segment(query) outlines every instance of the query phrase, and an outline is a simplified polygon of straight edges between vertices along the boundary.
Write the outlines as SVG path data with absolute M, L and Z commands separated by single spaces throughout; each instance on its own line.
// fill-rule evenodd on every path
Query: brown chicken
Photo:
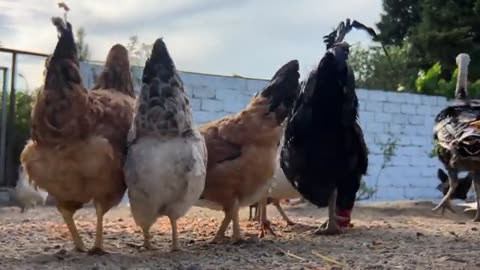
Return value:
M 33 108 L 31 138 L 21 154 L 21 161 L 29 176 L 36 185 L 48 191 L 57 201 L 57 208 L 63 217 L 72 236 L 77 251 L 84 251 L 85 247 L 73 219 L 73 214 L 85 204 L 93 200 L 97 215 L 96 240 L 89 254 L 103 254 L 103 215 L 121 201 L 126 189 L 123 171 L 123 165 L 126 153 L 126 144 L 127 134 L 132 121 L 134 99 L 133 86 L 129 70 L 128 52 L 122 45 L 114 45 L 108 55 L 104 70 L 100 75 L 94 90 L 87 92 L 80 76 L 78 57 L 71 24 L 55 17 L 53 21 L 59 32 L 59 39 L 54 52 L 48 64 L 44 87 L 39 93 Z
M 217 242 L 224 238 L 226 230 L 231 220 L 233 224 L 233 240 L 238 241 L 242 240 L 239 224 L 239 208 L 258 202 L 267 192 L 277 165 L 277 147 L 283 134 L 281 125 L 292 107 L 299 90 L 299 66 L 298 61 L 293 60 L 283 66 L 273 77 L 270 83 L 258 94 L 252 100 L 245 110 L 235 115 L 225 117 L 219 120 L 201 126 L 200 130 L 205 138 L 208 154 L 208 161 L 205 188 L 198 205 L 225 211 L 225 217 L 213 241 Z

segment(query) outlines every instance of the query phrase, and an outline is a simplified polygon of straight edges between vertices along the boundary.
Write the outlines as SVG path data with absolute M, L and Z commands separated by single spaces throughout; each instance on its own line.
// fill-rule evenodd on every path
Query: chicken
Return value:
M 275 236 L 275 234 L 271 226 L 271 222 L 267 218 L 267 204 L 273 203 L 276 208 L 282 217 L 288 225 L 294 225 L 295 223 L 291 221 L 282 208 L 280 204 L 280 199 L 290 199 L 297 198 L 301 196 L 293 187 L 290 183 L 286 178 L 281 168 L 275 171 L 275 175 L 271 181 L 272 183 L 270 188 L 268 192 L 268 197 L 262 200 L 258 204 L 258 208 L 260 208 L 259 219 L 261 227 L 259 238 L 263 238 L 267 230 Z
M 458 186 L 458 171 L 468 171 L 472 173 L 477 205 L 477 211 L 473 221 L 477 222 L 480 221 L 480 192 L 480 127 L 480 100 L 475 100 L 468 97 L 467 87 L 468 83 L 468 66 L 470 62 L 470 58 L 468 54 L 462 53 L 455 58 L 458 66 L 458 75 L 454 102 L 438 114 L 435 119 L 434 132 L 434 138 L 437 145 L 437 151 L 439 159 L 444 165 L 449 177 L 449 189 L 441 201 L 433 210 L 435 211 L 441 208 L 443 213 L 447 209 L 455 212 L 450 204 L 450 200 Z
M 277 157 L 276 155 L 277 166 L 274 175 L 270 181 L 271 185 L 268 192 L 265 196 L 260 202 L 250 206 L 250 209 L 255 208 L 255 219 L 259 221 L 263 225 L 261 229 L 259 237 L 263 238 L 266 232 L 265 229 L 268 229 L 274 236 L 275 234 L 270 226 L 270 222 L 267 218 L 267 213 L 266 208 L 268 204 L 272 203 L 276 208 L 282 217 L 288 225 L 294 225 L 295 223 L 290 220 L 282 208 L 280 204 L 280 200 L 285 199 L 292 199 L 302 197 L 298 192 L 291 184 L 286 178 L 284 173 L 279 164 L 280 152 L 282 148 L 283 142 L 283 136 L 277 151 Z M 257 209 L 260 208 L 260 211 Z
M 296 224 L 286 215 L 280 204 L 280 200 L 293 199 L 300 198 L 301 196 L 295 188 L 291 184 L 286 178 L 282 170 L 279 166 L 274 175 L 271 181 L 271 186 L 268 192 L 267 204 L 273 204 L 276 208 L 284 220 L 288 225 L 292 225 Z M 270 223 L 266 219 L 265 222 Z
M 292 60 L 279 69 L 265 88 L 252 99 L 246 109 L 235 115 L 229 116 L 200 126 L 200 131 L 205 138 L 208 154 L 208 161 L 205 189 L 197 205 L 223 211 L 225 216 L 212 242 L 220 242 L 225 236 L 225 232 L 230 222 L 234 223 L 232 240 L 237 242 L 242 240 L 239 222 L 239 208 L 259 201 L 267 193 L 273 175 L 277 166 L 276 157 L 277 147 L 283 134 L 281 126 L 292 107 L 298 93 L 299 67 L 298 61 Z
M 471 173 L 468 173 L 465 177 L 457 178 L 458 180 L 458 185 L 456 189 L 454 191 L 451 196 L 452 199 L 456 199 L 465 200 L 467 199 L 467 195 L 470 190 L 472 186 L 473 178 Z M 438 177 L 441 183 L 437 187 L 438 190 L 442 192 L 443 196 L 447 194 L 450 186 L 448 182 L 449 180 L 448 176 L 442 169 L 438 169 L 437 173 L 437 177 Z M 442 208 L 443 212 L 441 213 L 443 213 L 445 208 Z
M 149 229 L 159 216 L 166 216 L 170 219 L 172 230 L 172 251 L 180 250 L 178 238 L 177 220 L 189 210 L 199 198 L 204 188 L 205 182 L 207 162 L 207 151 L 204 139 L 198 131 L 194 129 L 191 106 L 180 77 L 162 39 L 158 39 L 154 44 L 150 58 L 146 61 L 142 80 L 143 84 L 140 96 L 136 104 L 134 120 L 129 135 L 129 148 L 125 165 L 125 173 L 132 214 L 136 223 L 143 231 L 145 248 L 151 249 Z
M 22 165 L 20 165 L 18 169 L 18 173 L 19 177 L 15 189 L 15 197 L 16 201 L 20 204 L 22 214 L 27 208 L 34 208 L 38 204 L 45 205 L 46 199 L 47 201 L 48 192 L 39 188 L 34 186 L 28 178 Z
M 337 210 L 352 209 L 362 176 L 366 174 L 368 163 L 368 153 L 361 128 L 358 123 L 358 101 L 355 91 L 355 83 L 354 74 L 347 62 L 349 45 L 342 40 L 349 28 L 339 27 L 338 36 L 330 39 L 331 35 L 327 37 L 327 51 L 316 69 L 311 72 L 303 86 L 301 92 L 292 111 L 287 120 L 284 145 L 282 149 L 280 163 L 286 177 L 305 199 L 319 207 L 328 207 L 329 218 L 327 222 L 316 230 L 315 234 L 332 234 L 340 232 L 337 221 L 344 221 L 348 218 L 339 217 L 343 214 Z
M 284 220 L 287 224 L 288 225 L 295 225 L 295 222 L 294 222 L 287 216 L 285 212 L 281 206 L 281 201 L 282 199 L 273 198 L 271 197 L 267 197 L 267 205 L 273 204 Z M 249 218 L 250 222 L 251 220 L 260 221 L 260 214 L 258 210 L 259 204 L 258 202 L 249 206 Z M 289 185 L 292 185 L 289 183 L 288 181 Z M 267 223 L 269 223 L 268 221 L 267 219 Z M 265 232 L 260 232 L 263 233 Z
M 31 139 L 25 147 L 21 155 L 21 161 L 31 181 L 49 193 L 57 203 L 57 208 L 63 217 L 72 236 L 76 251 L 85 251 L 85 246 L 77 230 L 73 217 L 76 211 L 92 200 L 96 210 L 97 220 L 95 243 L 89 254 L 104 254 L 103 243 L 103 215 L 121 201 L 126 189 L 123 171 L 123 165 L 126 153 L 126 139 L 133 117 L 133 108 L 134 104 L 133 85 L 129 72 L 128 52 L 122 45 L 114 45 L 108 54 L 105 69 L 100 75 L 95 89 L 87 93 L 80 75 L 78 57 L 71 24 L 57 18 L 52 20 L 59 30 L 59 39 L 52 57 L 49 61 L 44 86 L 38 94 L 32 113 L 32 122 Z

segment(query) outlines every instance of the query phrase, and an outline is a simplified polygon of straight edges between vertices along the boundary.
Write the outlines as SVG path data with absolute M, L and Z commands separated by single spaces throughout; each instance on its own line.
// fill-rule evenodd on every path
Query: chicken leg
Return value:
M 228 226 L 232 220 L 231 212 L 227 210 L 224 210 L 225 216 L 214 238 L 212 241 L 213 244 L 216 243 L 222 242 L 225 238 L 225 232 L 228 227 Z
M 480 172 L 475 172 L 473 176 L 474 191 L 475 191 L 477 207 L 476 214 L 473 220 L 471 221 L 476 222 L 480 222 Z
M 177 251 L 181 251 L 181 249 L 179 245 L 178 234 L 177 223 L 176 219 L 169 217 L 170 223 L 171 223 L 172 235 L 172 243 L 171 250 L 172 252 Z
M 78 232 L 77 228 L 73 219 L 73 216 L 77 209 L 81 208 L 79 207 L 69 207 L 68 205 L 59 203 L 57 206 L 57 208 L 61 214 L 65 222 L 74 242 L 75 248 L 77 251 L 81 252 L 85 252 L 86 250 L 83 241 L 80 236 Z
M 97 220 L 96 229 L 95 242 L 93 248 L 88 251 L 89 256 L 90 255 L 103 255 L 107 253 L 103 248 L 103 217 L 107 209 L 103 209 L 105 208 L 102 204 L 98 202 L 94 202 L 95 207 L 96 211 Z
M 458 185 L 458 171 L 454 169 L 447 169 L 448 174 L 449 178 L 449 189 L 447 193 L 442 199 L 440 203 L 435 207 L 431 210 L 436 211 L 441 208 L 442 210 L 442 216 L 448 208 L 452 213 L 455 213 L 455 211 L 452 207 L 450 202 L 450 198 L 451 196 L 454 192 Z
M 261 226 L 258 238 L 264 238 L 266 233 L 266 232 L 270 232 L 273 236 L 277 236 L 271 227 L 271 223 L 267 218 L 267 199 L 265 198 L 260 201 L 258 205 L 259 205 L 260 213 L 260 226 Z
M 234 243 L 238 243 L 243 241 L 244 240 L 241 235 L 240 225 L 239 220 L 239 206 L 237 201 L 231 211 L 233 230 L 233 232 L 232 239 Z
M 328 204 L 328 211 L 329 217 L 325 227 L 324 229 L 324 226 L 320 226 L 314 233 L 318 235 L 330 235 L 337 234 L 341 232 L 336 222 L 338 218 L 336 214 L 336 206 L 337 190 L 335 189 L 330 196 Z
M 291 221 L 282 208 L 279 200 L 275 200 L 273 203 L 280 214 L 287 224 L 288 225 L 290 226 L 295 225 L 295 222 Z

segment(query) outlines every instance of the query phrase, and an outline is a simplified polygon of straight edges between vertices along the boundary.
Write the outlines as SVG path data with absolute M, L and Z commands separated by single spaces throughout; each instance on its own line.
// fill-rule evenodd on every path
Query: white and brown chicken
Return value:
M 150 58 L 146 62 L 142 79 L 143 86 L 136 104 L 134 120 L 128 138 L 130 143 L 125 166 L 125 173 L 131 209 L 136 224 L 143 230 L 144 238 L 143 246 L 147 249 L 151 249 L 149 229 L 156 221 L 158 217 L 167 216 L 171 222 L 172 234 L 172 251 L 180 249 L 178 237 L 177 220 L 184 215 L 199 198 L 204 189 L 207 163 L 207 152 L 204 140 L 200 133 L 194 129 L 190 103 L 176 68 L 162 39 L 158 39 L 154 44 Z

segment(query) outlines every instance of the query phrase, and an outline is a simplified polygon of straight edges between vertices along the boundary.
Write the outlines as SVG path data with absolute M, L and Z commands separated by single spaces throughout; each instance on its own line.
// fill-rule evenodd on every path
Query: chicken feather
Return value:
M 204 188 L 207 162 L 207 152 L 204 140 L 200 133 L 193 128 L 192 112 L 189 99 L 184 90 L 183 83 L 178 73 L 162 39 L 158 39 L 153 46 L 151 57 L 147 61 L 143 73 L 141 94 L 136 104 L 134 121 L 129 136 L 129 148 L 125 165 L 125 171 L 132 214 L 137 225 L 142 229 L 144 236 L 144 248 L 151 249 L 149 229 L 159 216 L 167 216 L 170 220 L 172 228 L 172 250 L 180 250 L 178 238 L 177 220 L 184 215 L 198 199 Z
M 439 159 L 442 162 L 448 173 L 449 185 L 448 191 L 440 202 L 433 210 L 437 210 L 441 208 L 443 213 L 446 209 L 454 211 L 450 204 L 450 200 L 454 195 L 458 186 L 458 171 L 468 171 L 472 173 L 474 189 L 476 194 L 477 205 L 480 206 L 480 128 L 478 124 L 480 120 L 480 100 L 476 100 L 468 98 L 468 66 L 470 62 L 470 58 L 468 54 L 461 53 L 457 56 L 456 60 L 458 67 L 458 73 L 455 97 L 454 102 L 439 113 L 435 119 L 434 132 L 434 138 L 438 146 L 437 151 Z M 480 207 L 478 207 L 474 221 L 480 221 Z
M 80 74 L 78 56 L 70 23 L 57 18 L 52 20 L 59 31 L 59 38 L 53 55 L 46 61 L 47 69 L 44 86 L 39 92 L 32 111 L 32 122 L 31 139 L 22 151 L 21 160 L 30 180 L 50 194 L 56 200 L 58 209 L 62 215 L 72 236 L 76 249 L 81 251 L 86 250 L 78 232 L 72 216 L 85 204 L 93 200 L 97 215 L 96 237 L 94 247 L 90 250 L 90 254 L 103 254 L 103 215 L 121 201 L 126 189 L 122 167 L 125 153 L 127 135 L 133 116 L 134 99 L 116 88 L 100 89 L 88 92 L 84 87 Z M 122 71 L 128 70 L 128 59 L 125 47 L 116 45 L 109 53 L 108 59 L 115 58 L 124 65 Z M 117 61 L 106 62 L 105 70 L 116 70 Z M 127 85 L 133 83 L 127 79 L 123 82 Z M 122 88 L 119 84 L 111 84 Z M 119 58 L 113 57 L 119 54 Z
M 294 99 L 298 94 L 299 65 L 298 61 L 294 60 L 289 62 L 277 71 L 268 85 L 252 99 L 247 108 L 238 114 L 226 117 L 200 126 L 200 130 L 205 138 L 209 158 L 205 188 L 200 200 L 196 205 L 224 211 L 225 217 L 213 241 L 221 241 L 229 224 L 233 221 L 233 240 L 238 241 L 242 239 L 239 224 L 238 212 L 240 207 L 247 206 L 260 200 L 269 188 L 271 179 L 277 166 L 276 159 L 277 146 L 283 133 L 281 125 L 292 107 Z
M 293 110 L 289 116 L 285 133 L 285 141 L 281 154 L 281 166 L 287 178 L 305 199 L 319 207 L 329 206 L 329 218 L 324 231 L 321 225 L 315 233 L 338 233 L 339 229 L 336 222 L 339 218 L 336 209 L 337 205 L 343 209 L 352 209 L 356 194 L 359 188 L 362 175 L 366 174 L 368 163 L 368 152 L 361 128 L 358 122 L 358 99 L 355 92 L 355 81 L 353 71 L 347 62 L 349 49 L 349 45 L 342 40 L 348 30 L 341 24 L 339 38 L 335 35 L 326 38 L 327 51 L 317 66 L 302 85 L 302 91 L 297 100 Z

